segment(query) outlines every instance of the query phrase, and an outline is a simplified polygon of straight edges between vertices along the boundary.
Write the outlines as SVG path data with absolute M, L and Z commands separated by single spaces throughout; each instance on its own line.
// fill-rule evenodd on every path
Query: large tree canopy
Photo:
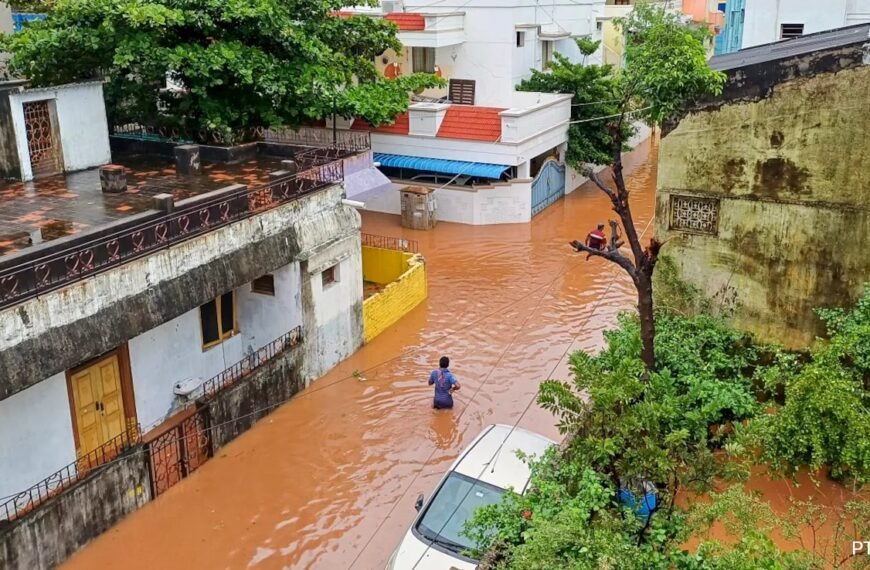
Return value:
M 408 106 L 408 91 L 440 83 L 432 75 L 413 75 L 390 82 L 377 72 L 373 58 L 389 48 L 400 49 L 396 28 L 391 22 L 367 17 L 339 18 L 333 13 L 347 3 L 341 0 L 58 0 L 46 21 L 33 23 L 21 33 L 5 37 L 1 46 L 14 55 L 9 64 L 11 72 L 29 79 L 36 85 L 51 85 L 96 78 L 107 79 L 106 93 L 112 120 L 175 124 L 187 127 L 223 131 L 255 126 L 295 125 L 332 114 L 333 110 L 344 116 L 360 115 L 376 125 L 390 121 Z M 168 77 L 182 89 L 165 90 Z

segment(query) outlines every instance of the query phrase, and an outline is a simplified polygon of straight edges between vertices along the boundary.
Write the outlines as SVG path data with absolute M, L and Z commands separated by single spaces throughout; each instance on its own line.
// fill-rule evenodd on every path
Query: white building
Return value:
M 742 48 L 746 48 L 800 36 L 870 21 L 870 0 L 826 0 L 822 3 L 818 0 L 746 0 L 743 7 Z
M 388 78 L 416 72 L 432 72 L 447 80 L 447 87 L 427 90 L 415 96 L 408 113 L 399 116 L 393 125 L 374 128 L 360 120 L 339 123 L 339 127 L 372 131 L 372 148 L 383 172 L 397 182 L 437 186 L 436 199 L 439 220 L 478 224 L 528 222 L 534 214 L 577 186 L 577 177 L 567 173 L 563 163 L 571 111 L 571 96 L 516 91 L 514 87 L 534 70 L 545 70 L 556 51 L 576 61 L 582 57 L 574 41 L 582 36 L 601 40 L 600 20 L 604 13 L 605 0 L 551 0 L 535 3 L 517 0 L 446 0 L 434 3 L 426 0 L 383 1 L 379 9 L 347 9 L 338 15 L 365 14 L 394 21 L 400 29 L 401 52 L 386 51 L 375 62 Z M 368 208 L 397 214 L 400 207 L 398 190 L 383 186 L 387 189 L 360 197 Z M 600 63 L 600 52 L 589 59 Z
M 0 82 L 0 155 L 0 178 L 15 178 L 26 181 L 63 172 L 83 170 L 108 163 L 111 159 L 102 84 L 98 82 L 79 83 L 42 88 L 28 88 L 25 81 Z

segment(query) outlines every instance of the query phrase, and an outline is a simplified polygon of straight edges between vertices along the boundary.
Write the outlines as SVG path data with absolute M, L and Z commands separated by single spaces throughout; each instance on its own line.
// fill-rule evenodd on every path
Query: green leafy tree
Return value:
M 586 66 L 571 63 L 561 56 L 556 56 L 551 73 L 533 71 L 531 78 L 519 85 L 519 89 L 548 91 L 575 94 L 571 126 L 569 132 L 568 163 L 585 173 L 610 200 L 621 222 L 622 236 L 618 235 L 618 224 L 611 221 L 612 235 L 609 246 L 595 250 L 579 240 L 570 243 L 577 251 L 604 258 L 618 265 L 629 274 L 637 290 L 644 364 L 649 372 L 656 368 L 654 344 L 655 327 L 652 277 L 662 243 L 653 238 L 644 247 L 634 223 L 623 173 L 622 154 L 633 131 L 632 125 L 636 120 L 655 125 L 672 118 L 687 104 L 698 98 L 718 93 L 724 83 L 724 75 L 708 68 L 704 43 L 709 33 L 704 29 L 684 25 L 678 17 L 660 6 L 639 2 L 629 17 L 617 21 L 617 25 L 628 37 L 624 70 L 616 71 L 608 66 Z M 612 167 L 612 186 L 600 179 L 587 163 L 608 164 Z M 584 54 L 591 54 L 596 46 L 586 41 L 577 44 Z M 630 249 L 630 257 L 621 252 L 623 235 Z
M 772 394 L 783 394 L 784 404 L 773 406 L 772 413 L 759 418 L 748 433 L 755 446 L 762 450 L 762 458 L 778 469 L 790 473 L 805 465 L 815 470 L 827 466 L 835 479 L 851 479 L 855 485 L 862 486 L 870 481 L 870 287 L 866 287 L 864 294 L 851 311 L 838 309 L 817 311 L 827 324 L 829 338 L 819 342 L 804 361 L 795 355 L 781 354 L 774 366 L 759 376 Z
M 23 32 L 4 38 L 1 46 L 11 53 L 10 70 L 38 85 L 60 84 L 94 78 L 105 78 L 108 107 L 113 121 L 165 125 L 229 134 L 243 128 L 279 125 L 293 126 L 328 115 L 361 116 L 375 124 L 387 123 L 408 107 L 409 91 L 442 83 L 432 75 L 414 75 L 390 82 L 377 72 L 373 59 L 388 48 L 400 49 L 396 27 L 388 21 L 364 17 L 339 18 L 332 15 L 346 2 L 329 0 L 57 0 L 47 20 L 31 24 Z M 165 89 L 169 77 L 181 89 Z

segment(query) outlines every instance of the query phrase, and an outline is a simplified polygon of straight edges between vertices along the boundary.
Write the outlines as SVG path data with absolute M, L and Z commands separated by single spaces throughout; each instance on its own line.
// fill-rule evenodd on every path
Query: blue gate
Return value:
M 548 160 L 542 167 L 540 171 L 532 183 L 532 216 L 536 215 L 565 195 L 566 172 L 566 167 L 555 160 Z

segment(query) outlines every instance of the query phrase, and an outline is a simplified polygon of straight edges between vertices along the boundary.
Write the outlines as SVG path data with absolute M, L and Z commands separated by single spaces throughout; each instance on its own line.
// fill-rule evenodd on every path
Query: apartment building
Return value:
M 812 0 L 790 0 L 786 2 L 775 0 L 726 0 L 723 4 L 725 15 L 725 25 L 723 39 L 717 47 L 717 54 L 731 53 L 738 50 L 857 24 L 870 22 L 870 0 L 827 0 L 823 2 Z
M 556 51 L 578 62 L 582 57 L 574 40 L 583 37 L 601 39 L 600 19 L 604 14 L 604 0 L 552 0 L 536 3 L 513 0 L 450 0 L 434 3 L 425 0 L 383 1 L 376 9 L 344 9 L 338 16 L 364 15 L 391 20 L 398 26 L 403 49 L 399 52 L 387 51 L 375 61 L 388 78 L 415 72 L 432 72 L 446 80 L 446 87 L 415 93 L 408 112 L 398 117 L 394 124 L 374 128 L 361 120 L 339 121 L 340 128 L 370 132 L 376 161 L 393 182 L 368 195 L 357 197 L 370 209 L 395 213 L 400 211 L 400 188 L 409 185 L 436 187 L 437 219 L 472 224 L 529 222 L 531 217 L 579 185 L 579 177 L 565 168 L 564 161 L 572 96 L 515 91 L 516 84 L 531 76 L 531 69 L 546 70 Z M 601 53 L 590 56 L 590 61 L 601 62 Z

